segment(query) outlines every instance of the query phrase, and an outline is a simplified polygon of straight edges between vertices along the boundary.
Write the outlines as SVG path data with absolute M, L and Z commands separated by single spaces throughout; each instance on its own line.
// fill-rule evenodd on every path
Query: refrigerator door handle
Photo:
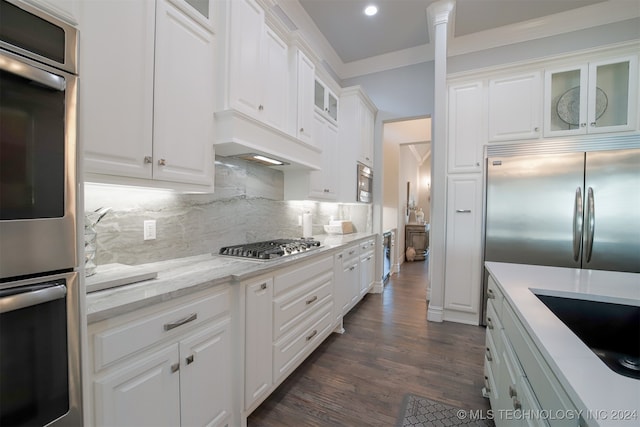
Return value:
M 595 218 L 594 199 L 594 195 L 593 188 L 589 186 L 588 190 L 587 201 L 587 232 L 585 246 L 585 257 L 587 264 L 591 260 L 594 238 Z
M 583 201 L 581 187 L 577 187 L 575 192 L 574 205 L 573 232 L 573 255 L 574 261 L 578 261 L 580 254 L 581 245 L 582 241 L 583 229 Z

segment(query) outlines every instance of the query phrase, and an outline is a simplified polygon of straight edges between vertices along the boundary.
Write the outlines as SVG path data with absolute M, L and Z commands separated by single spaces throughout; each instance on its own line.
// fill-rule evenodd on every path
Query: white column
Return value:
M 449 30 L 449 22 L 452 17 L 456 1 L 448 1 L 444 0 L 431 4 L 427 9 L 427 16 L 431 41 L 435 48 L 434 104 L 434 110 L 432 118 L 431 192 L 429 273 L 430 277 L 430 297 L 427 320 L 431 321 L 442 322 L 443 318 L 445 271 L 446 212 L 446 167 L 447 163 L 446 154 L 447 137 L 446 132 L 446 114 L 447 90 L 446 85 L 447 67 L 447 45 Z

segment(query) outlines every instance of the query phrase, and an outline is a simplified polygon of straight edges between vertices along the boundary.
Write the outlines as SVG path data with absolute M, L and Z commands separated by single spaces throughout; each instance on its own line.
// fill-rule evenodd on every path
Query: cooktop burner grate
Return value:
M 281 239 L 252 243 L 223 247 L 220 249 L 219 254 L 221 255 L 245 258 L 259 260 L 265 260 L 276 259 L 284 256 L 297 254 L 321 247 L 320 242 L 311 238 L 302 238 L 300 239 Z

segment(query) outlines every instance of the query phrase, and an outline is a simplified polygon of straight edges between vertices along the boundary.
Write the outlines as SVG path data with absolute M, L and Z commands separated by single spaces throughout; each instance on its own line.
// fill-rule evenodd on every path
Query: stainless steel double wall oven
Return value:
M 0 0 L 0 426 L 50 425 L 61 426 L 81 425 L 80 314 L 78 283 L 76 175 L 77 53 L 78 35 L 75 28 L 22 2 Z

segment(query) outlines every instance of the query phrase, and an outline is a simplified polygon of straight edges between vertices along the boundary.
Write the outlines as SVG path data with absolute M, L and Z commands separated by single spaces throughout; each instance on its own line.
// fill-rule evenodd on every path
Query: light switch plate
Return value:
M 145 220 L 143 225 L 144 233 L 144 240 L 152 240 L 156 239 L 156 221 L 154 220 Z

